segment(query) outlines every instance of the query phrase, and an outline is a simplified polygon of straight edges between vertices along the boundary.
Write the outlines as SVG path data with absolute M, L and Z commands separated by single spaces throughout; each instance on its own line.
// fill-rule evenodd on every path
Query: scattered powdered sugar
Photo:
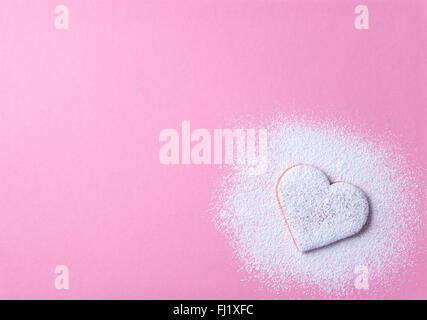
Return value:
M 268 127 L 268 167 L 265 173 L 252 176 L 245 165 L 226 169 L 214 197 L 214 220 L 220 230 L 224 231 L 241 263 L 248 280 L 257 280 L 261 285 L 279 293 L 295 288 L 310 293 L 319 291 L 330 296 L 345 296 L 357 290 L 354 285 L 355 268 L 361 265 L 368 267 L 370 290 L 380 288 L 392 290 L 398 286 L 399 279 L 412 262 L 419 216 L 417 211 L 418 201 L 416 179 L 411 166 L 400 153 L 369 137 L 327 121 L 319 123 L 299 119 L 275 119 Z M 278 179 L 285 169 L 301 163 L 310 164 L 322 170 L 331 181 L 344 181 L 359 187 L 369 199 L 369 217 L 361 232 L 351 237 L 311 251 L 303 253 L 297 250 L 287 227 L 276 197 L 275 188 Z

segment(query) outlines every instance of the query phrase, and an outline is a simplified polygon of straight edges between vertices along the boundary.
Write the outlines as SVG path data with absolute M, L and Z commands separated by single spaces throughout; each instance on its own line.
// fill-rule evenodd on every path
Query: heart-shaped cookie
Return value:
M 322 247 L 337 241 L 354 235 L 360 231 L 367 221 L 369 210 L 369 202 L 364 192 L 357 187 L 349 183 L 341 182 L 330 183 L 328 177 L 320 170 L 310 165 L 299 164 L 285 170 L 279 178 L 276 187 L 276 196 L 288 227 L 297 249 L 303 252 Z

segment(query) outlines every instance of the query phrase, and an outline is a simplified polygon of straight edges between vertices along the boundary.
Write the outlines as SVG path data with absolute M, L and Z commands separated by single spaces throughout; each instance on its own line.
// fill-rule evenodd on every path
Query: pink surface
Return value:
M 32 0 L 2 0 L 0 6 L 0 298 L 226 298 L 307 298 L 298 290 L 277 295 L 258 288 L 257 283 L 241 283 L 242 275 L 225 237 L 216 230 L 207 212 L 218 170 L 217 166 L 164 166 L 158 159 L 160 131 L 165 128 L 180 128 L 181 120 L 190 120 L 193 128 L 228 128 L 231 118 L 249 116 L 260 119 L 278 112 L 285 114 L 308 114 L 317 118 L 331 117 L 350 122 L 379 134 L 392 132 L 398 141 L 412 151 L 409 155 L 415 166 L 425 167 L 427 152 L 425 145 L 427 112 L 427 1 L 362 1 L 370 9 L 370 30 L 356 30 L 354 8 L 360 1 L 182 1 Z M 408 286 L 375 296 L 367 290 L 352 298 L 427 298 L 426 234 L 423 230 L 415 267 L 404 274 Z M 61 3 L 70 9 L 70 29 L 62 32 L 54 28 L 54 8 Z M 54 268 L 62 263 L 70 268 L 70 290 L 56 290 Z

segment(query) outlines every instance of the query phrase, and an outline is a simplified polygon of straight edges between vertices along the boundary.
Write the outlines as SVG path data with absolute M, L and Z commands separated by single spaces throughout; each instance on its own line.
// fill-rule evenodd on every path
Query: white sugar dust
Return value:
M 316 292 L 334 297 L 344 297 L 358 290 L 355 285 L 356 271 L 363 267 L 368 271 L 370 290 L 395 290 L 412 264 L 415 250 L 417 227 L 419 223 L 418 205 L 419 193 L 413 168 L 396 148 L 391 148 L 378 139 L 328 121 L 318 123 L 299 119 L 274 119 L 266 128 L 268 132 L 268 168 L 264 174 L 252 175 L 246 166 L 225 168 L 213 201 L 214 220 L 218 228 L 227 235 L 244 272 L 246 280 L 256 281 L 264 288 L 280 293 L 295 289 L 312 296 Z M 305 253 L 298 251 L 287 227 L 276 197 L 275 188 L 278 179 L 284 170 L 300 163 L 311 164 L 324 172 L 331 182 L 342 181 L 358 186 L 369 199 L 369 217 L 361 232 L 351 237 Z

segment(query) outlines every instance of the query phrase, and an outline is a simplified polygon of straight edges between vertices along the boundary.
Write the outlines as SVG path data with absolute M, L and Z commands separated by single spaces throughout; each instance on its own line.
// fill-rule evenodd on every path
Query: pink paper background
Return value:
M 242 274 L 225 237 L 216 230 L 207 212 L 218 171 L 216 166 L 163 166 L 158 159 L 160 131 L 165 128 L 180 128 L 181 120 L 190 120 L 193 128 L 225 128 L 233 117 L 248 116 L 260 119 L 278 112 L 337 118 L 380 134 L 390 132 L 411 151 L 409 155 L 415 166 L 426 167 L 427 44 L 427 1 L 262 1 L 224 0 L 218 1 L 2 0 L 0 4 L 0 298 L 72 299 L 81 298 L 211 298 L 226 299 L 303 298 L 307 296 L 297 290 L 277 295 L 258 288 L 256 283 L 241 283 Z M 427 298 L 426 231 L 420 236 L 415 268 L 404 274 L 407 285 L 387 294 L 374 295 L 367 290 L 351 298 Z M 54 28 L 54 7 L 66 4 L 70 11 L 70 30 L 60 32 Z M 70 289 L 58 291 L 54 286 L 54 267 L 62 263 L 70 268 Z M 370 30 L 354 29 L 354 7 L 359 4 L 368 5 L 370 15 Z

